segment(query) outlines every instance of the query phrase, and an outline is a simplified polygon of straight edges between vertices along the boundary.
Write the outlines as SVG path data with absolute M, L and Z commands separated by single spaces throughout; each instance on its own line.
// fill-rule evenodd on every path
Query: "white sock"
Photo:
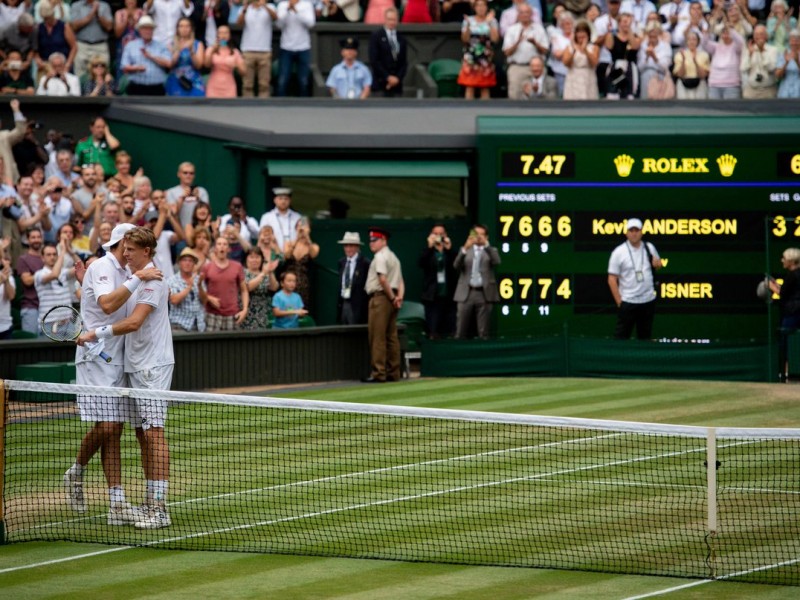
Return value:
M 166 503 L 167 494 L 168 488 L 168 480 L 157 480 L 153 482 L 154 484 L 154 498 L 157 503 Z
M 146 482 L 146 504 L 152 504 L 155 497 L 155 487 L 156 481 L 147 479 Z
M 82 465 L 80 465 L 77 461 L 70 467 L 70 471 L 74 474 L 79 477 L 83 477 L 83 472 L 86 468 Z
M 108 491 L 111 505 L 119 504 L 123 504 L 126 502 L 124 490 L 122 486 L 109 487 Z

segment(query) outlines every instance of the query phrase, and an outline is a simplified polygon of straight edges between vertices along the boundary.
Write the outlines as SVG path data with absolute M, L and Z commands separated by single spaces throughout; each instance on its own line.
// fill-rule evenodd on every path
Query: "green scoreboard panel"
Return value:
M 489 227 L 491 243 L 499 249 L 502 261 L 497 273 L 501 299 L 494 320 L 498 336 L 560 333 L 566 326 L 572 335 L 609 336 L 613 330 L 615 309 L 607 283 L 608 259 L 613 249 L 625 240 L 626 218 L 639 217 L 643 222 L 643 238 L 656 246 L 665 266 L 656 275 L 658 304 L 654 335 L 663 340 L 703 342 L 712 339 L 767 338 L 770 325 L 768 307 L 756 298 L 755 287 L 766 272 L 781 277 L 780 255 L 785 247 L 800 246 L 800 123 L 799 119 L 739 118 L 734 119 L 660 118 L 551 118 L 479 118 L 479 218 Z

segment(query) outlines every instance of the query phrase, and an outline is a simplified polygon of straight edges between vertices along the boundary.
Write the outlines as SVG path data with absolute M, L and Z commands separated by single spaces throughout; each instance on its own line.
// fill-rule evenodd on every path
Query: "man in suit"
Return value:
M 557 83 L 554 77 L 547 74 L 544 62 L 541 57 L 537 56 L 530 59 L 530 77 L 523 84 L 523 98 L 531 100 L 553 100 L 558 99 L 558 94 Z
M 388 8 L 385 12 L 384 27 L 372 33 L 369 45 L 369 56 L 373 77 L 372 89 L 373 93 L 379 93 L 386 97 L 403 97 L 403 80 L 407 71 L 407 42 L 404 36 L 395 31 L 399 20 L 397 8 Z
M 367 324 L 368 297 L 365 290 L 366 279 L 371 261 L 361 254 L 362 241 L 358 232 L 345 232 L 343 238 L 337 242 L 343 246 L 345 256 L 339 260 L 339 269 L 340 289 L 337 312 L 339 323 L 346 325 Z
M 436 223 L 429 234 L 425 248 L 421 252 L 418 263 L 423 272 L 423 279 L 421 299 L 425 309 L 426 328 L 429 338 L 434 339 L 452 336 L 455 328 L 455 306 L 453 298 L 457 276 L 453 266 L 457 253 L 443 225 Z
M 456 338 L 463 339 L 468 338 L 473 322 L 476 326 L 478 338 L 488 339 L 492 304 L 500 300 L 494 269 L 501 262 L 498 250 L 489 245 L 488 230 L 484 225 L 476 224 L 472 229 L 465 243 L 454 262 L 454 266 L 459 275 L 454 300 L 457 304 Z

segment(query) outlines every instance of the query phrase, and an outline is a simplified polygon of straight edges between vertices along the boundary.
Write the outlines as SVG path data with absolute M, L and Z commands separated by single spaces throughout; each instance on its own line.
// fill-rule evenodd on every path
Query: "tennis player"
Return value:
M 142 513 L 126 501 L 121 479 L 120 438 L 126 421 L 139 425 L 126 399 L 120 397 L 110 398 L 82 394 L 77 397 L 82 420 L 95 423 L 82 440 L 75 462 L 63 476 L 69 505 L 77 512 L 86 512 L 86 506 L 83 489 L 84 471 L 92 457 L 102 448 L 101 458 L 108 487 L 110 506 L 108 525 L 131 525 L 142 517 Z M 142 281 L 162 279 L 162 273 L 156 269 L 145 269 L 131 276 L 126 268 L 123 239 L 126 232 L 134 228 L 132 224 L 120 224 L 113 229 L 110 240 L 102 245 L 107 254 L 91 264 L 82 275 L 81 313 L 86 328 L 93 329 L 118 321 L 126 316 L 126 302 Z M 104 346 L 104 351 L 112 357 L 111 363 L 106 363 L 79 345 L 76 354 L 76 378 L 79 385 L 126 387 L 127 380 L 124 371 L 124 337 L 109 339 Z
M 88 331 L 79 338 L 78 343 L 82 344 L 100 339 L 108 340 L 125 335 L 125 372 L 128 376 L 130 386 L 135 389 L 168 390 L 171 385 L 174 363 L 171 328 L 168 317 L 169 289 L 165 282 L 153 280 L 139 286 L 129 299 L 127 305 L 128 316 L 120 321 Z M 165 399 L 135 398 L 135 407 L 141 431 L 136 433 L 143 442 L 142 453 L 144 470 L 147 481 L 147 493 L 144 508 L 145 514 L 134 525 L 142 529 L 156 529 L 172 525 L 166 507 L 169 473 L 169 451 L 164 432 L 167 407 Z M 124 234 L 125 245 L 124 256 L 131 271 L 155 267 L 153 262 L 157 241 L 152 231 L 142 227 L 137 227 Z

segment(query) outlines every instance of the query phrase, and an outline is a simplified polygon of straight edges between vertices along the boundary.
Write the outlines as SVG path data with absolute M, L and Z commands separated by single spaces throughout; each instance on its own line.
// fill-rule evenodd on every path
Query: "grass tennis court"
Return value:
M 89 595 L 105 595 L 113 589 L 118 597 L 143 596 L 161 569 L 168 574 L 167 595 L 200 597 L 226 589 L 225 595 L 250 595 L 263 597 L 263 590 L 273 590 L 276 597 L 521 597 L 575 597 L 582 594 L 597 597 L 624 598 L 688 583 L 683 579 L 558 571 L 404 563 L 399 562 L 226 553 L 199 553 L 137 549 L 116 550 L 108 546 L 53 543 L 26 543 L 0 548 L 0 588 L 15 592 L 13 597 L 43 597 L 70 596 L 70 590 Z M 800 421 L 800 412 L 792 386 L 745 384 L 534 379 L 452 379 L 415 381 L 391 386 L 361 386 L 299 391 L 290 394 L 301 398 L 360 402 L 432 406 L 478 410 L 704 425 L 793 427 Z M 674 593 L 670 597 L 726 597 L 757 594 L 761 597 L 791 597 L 797 588 L 721 583 L 706 583 Z M 6 572 L 2 570 L 95 551 L 105 553 L 71 562 Z M 56 455 L 47 462 L 55 476 L 64 471 Z M 70 440 L 55 443 L 69 457 Z M 168 535 L 180 535 L 180 528 L 171 528 Z M 198 490 L 183 491 L 196 498 Z M 219 439 L 238 434 L 231 430 Z

